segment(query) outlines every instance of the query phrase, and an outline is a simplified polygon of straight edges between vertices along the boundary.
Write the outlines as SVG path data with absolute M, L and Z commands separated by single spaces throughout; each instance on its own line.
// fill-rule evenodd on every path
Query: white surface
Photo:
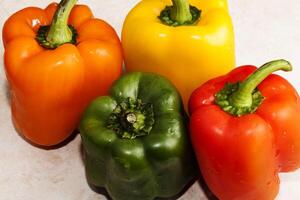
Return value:
M 0 200 L 36 200 L 40 199 L 47 200 L 90 200 L 95 199 L 102 200 L 107 199 L 103 196 L 95 193 L 87 186 L 84 173 L 84 169 L 80 155 L 80 140 L 79 136 L 62 148 L 48 151 L 36 148 L 24 141 L 14 130 L 10 117 L 9 105 L 6 97 L 5 78 L 3 67 L 3 47 L 0 43 L 0 174 Z M 230 9 L 235 27 L 237 65 L 248 64 L 260 65 L 272 59 L 285 58 L 292 62 L 294 68 L 294 72 L 283 75 L 300 91 L 300 51 L 300 0 L 241 0 L 229 0 Z M 123 21 L 130 8 L 136 4 L 139 0 L 79 0 L 79 3 L 88 4 L 93 10 L 95 16 L 106 20 L 120 33 Z M 281 175 L 281 186 L 278 200 L 300 200 L 300 169 L 298 172 Z M 0 0 L 0 27 L 1 31 L 4 22 L 12 13 L 24 7 L 33 5 L 43 7 L 49 4 L 50 0 Z M 206 200 L 197 182 L 179 200 Z

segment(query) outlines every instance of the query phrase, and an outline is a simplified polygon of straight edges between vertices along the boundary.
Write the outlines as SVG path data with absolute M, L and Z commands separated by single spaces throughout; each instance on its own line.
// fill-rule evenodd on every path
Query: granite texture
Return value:
M 96 193 L 91 190 L 86 182 L 81 155 L 80 137 L 76 134 L 65 146 L 52 150 L 45 150 L 34 147 L 21 138 L 15 131 L 12 124 L 8 98 L 7 85 L 3 68 L 3 46 L 1 42 L 0 47 L 0 167 L 0 200 L 36 200 L 40 199 L 47 200 L 106 200 L 105 196 Z M 230 8 L 235 27 L 236 39 L 237 65 L 250 64 L 260 65 L 272 59 L 284 58 L 289 60 L 295 65 L 293 73 L 282 74 L 300 91 L 300 55 L 300 0 L 264 0 L 245 0 L 241 1 L 229 0 Z M 120 34 L 123 21 L 128 12 L 139 0 L 79 0 L 80 3 L 88 4 L 94 12 L 95 16 L 106 20 L 112 24 Z M 281 188 L 277 200 L 295 200 L 300 199 L 300 169 L 297 172 L 281 175 Z M 22 8 L 34 5 L 44 7 L 51 1 L 47 0 L 0 0 L 0 30 L 9 15 Z M 198 182 L 197 181 L 187 192 L 178 199 L 182 200 L 207 200 Z

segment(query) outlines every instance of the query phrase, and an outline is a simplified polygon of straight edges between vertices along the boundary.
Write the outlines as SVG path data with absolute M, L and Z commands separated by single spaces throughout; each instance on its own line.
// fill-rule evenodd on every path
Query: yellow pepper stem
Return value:
M 190 6 L 188 0 L 172 0 L 173 4 L 173 6 L 171 12 L 171 19 L 178 22 L 179 24 L 183 24 L 188 21 L 191 21 L 192 19 L 192 15 L 190 10 Z
M 159 18 L 163 24 L 165 24 L 169 26 L 175 26 L 173 27 L 184 25 L 192 25 L 196 23 L 199 19 L 202 11 L 193 6 L 189 5 L 189 4 L 188 0 L 172 0 L 173 4 L 174 5 L 168 6 L 166 6 L 166 7 L 160 14 Z

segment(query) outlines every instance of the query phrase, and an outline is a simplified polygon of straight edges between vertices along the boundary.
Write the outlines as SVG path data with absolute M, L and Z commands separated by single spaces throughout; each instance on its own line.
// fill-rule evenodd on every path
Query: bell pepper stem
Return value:
M 56 12 L 54 15 L 53 20 L 52 22 L 46 38 L 49 43 L 54 44 L 57 46 L 67 43 L 71 42 L 73 37 L 73 33 L 71 29 L 69 28 L 68 23 L 68 19 L 72 9 L 75 5 L 77 2 L 77 0 L 62 0 L 59 4 Z
M 163 9 L 158 17 L 163 24 L 174 27 L 186 25 L 193 25 L 197 23 L 201 16 L 201 10 L 194 6 L 190 5 L 188 0 L 172 0 L 173 4 L 174 5 L 168 6 L 167 6 Z
M 276 61 L 272 61 L 265 64 L 248 77 L 248 78 L 239 85 L 239 89 L 234 93 L 232 95 L 230 98 L 231 105 L 235 106 L 236 107 L 248 107 L 252 106 L 252 94 L 259 84 L 272 73 L 279 70 L 287 71 L 291 71 L 292 70 L 292 66 L 291 65 L 288 61 L 284 60 L 274 60 Z
M 134 113 L 130 113 L 126 115 L 126 119 L 128 123 L 132 124 L 136 123 L 137 119 L 136 114 Z
M 124 139 L 134 139 L 141 136 L 148 135 L 150 132 L 154 123 L 154 116 L 153 107 L 151 104 L 147 104 L 143 103 L 140 99 L 135 100 L 131 98 L 127 98 L 118 104 L 110 116 L 106 127 L 116 132 L 117 135 Z
M 187 21 L 191 21 L 192 19 L 192 15 L 190 10 L 190 6 L 188 0 L 172 0 L 173 6 L 172 10 L 171 11 L 171 19 L 178 22 L 178 23 L 183 24 Z

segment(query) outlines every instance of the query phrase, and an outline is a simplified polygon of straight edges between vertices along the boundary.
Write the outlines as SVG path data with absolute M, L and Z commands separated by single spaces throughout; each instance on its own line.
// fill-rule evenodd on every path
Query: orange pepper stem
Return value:
M 66 43 L 70 43 L 73 39 L 73 31 L 68 25 L 68 19 L 72 9 L 75 5 L 77 2 L 77 0 L 62 0 L 59 4 L 56 12 L 54 15 L 53 20 L 50 27 L 46 38 L 47 42 L 51 44 L 56 47 Z

